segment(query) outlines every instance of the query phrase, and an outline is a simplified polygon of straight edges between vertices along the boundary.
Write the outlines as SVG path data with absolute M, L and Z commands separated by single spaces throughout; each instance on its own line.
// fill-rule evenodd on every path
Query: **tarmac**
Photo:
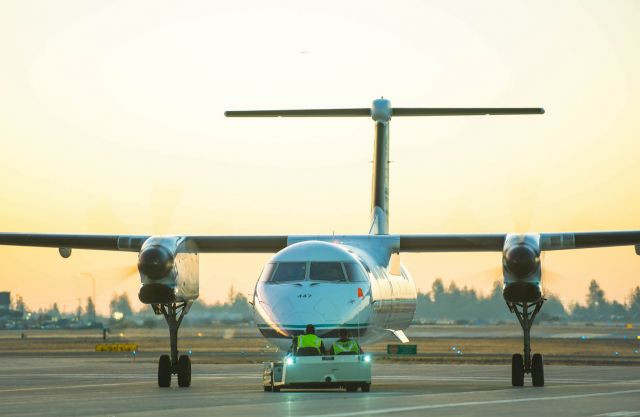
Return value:
M 348 393 L 342 390 L 321 391 L 317 390 L 293 391 L 276 393 L 264 392 L 261 383 L 262 364 L 203 364 L 194 357 L 192 388 L 178 388 L 174 378 L 171 388 L 158 388 L 156 380 L 156 365 L 154 356 L 139 357 L 134 361 L 129 355 L 118 353 L 96 356 L 51 355 L 47 356 L 3 355 L 0 362 L 0 415 L 91 416 L 326 416 L 339 417 L 377 415 L 419 416 L 476 416 L 542 416 L 546 415 L 579 416 L 640 416 L 640 366 L 573 366 L 549 365 L 545 368 L 546 387 L 532 388 L 529 378 L 521 389 L 510 386 L 510 367 L 501 365 L 374 364 L 371 393 Z

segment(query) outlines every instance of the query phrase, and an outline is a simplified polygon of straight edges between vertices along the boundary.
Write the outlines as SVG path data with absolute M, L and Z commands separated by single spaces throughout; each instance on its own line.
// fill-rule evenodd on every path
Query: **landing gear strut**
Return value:
M 524 351 L 524 356 L 517 353 L 512 356 L 512 386 L 524 386 L 524 374 L 531 374 L 533 386 L 539 387 L 544 386 L 544 367 L 542 355 L 538 353 L 531 355 L 530 334 L 530 330 L 534 322 L 535 318 L 539 312 L 545 300 L 543 299 L 534 303 L 513 303 L 507 302 L 510 311 L 516 315 L 523 331 Z M 534 311 L 529 311 L 532 306 Z
M 178 340 L 178 330 L 183 318 L 190 308 L 191 304 L 186 302 L 181 303 L 161 304 L 156 304 L 152 306 L 156 314 L 161 314 L 164 316 L 169 328 L 170 342 L 170 355 L 161 355 L 158 364 L 158 385 L 161 387 L 169 387 L 171 384 L 171 375 L 178 375 L 178 385 L 181 387 L 189 387 L 191 384 L 191 363 L 189 355 L 182 355 L 178 356 L 178 350 L 177 346 Z

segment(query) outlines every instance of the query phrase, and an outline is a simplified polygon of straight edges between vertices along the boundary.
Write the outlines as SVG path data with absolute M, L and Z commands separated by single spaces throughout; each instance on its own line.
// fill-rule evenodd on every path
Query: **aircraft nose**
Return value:
M 293 336 L 303 333 L 306 326 L 310 324 L 314 325 L 319 336 L 334 336 L 338 329 L 345 327 L 354 329 L 367 322 L 369 314 L 368 309 L 369 305 L 367 289 L 357 285 L 327 283 L 313 286 L 307 285 L 297 287 L 293 292 L 291 287 L 286 293 L 281 286 L 268 286 L 264 291 L 269 305 L 270 315 L 273 322 L 278 324 L 278 328 L 289 336 Z

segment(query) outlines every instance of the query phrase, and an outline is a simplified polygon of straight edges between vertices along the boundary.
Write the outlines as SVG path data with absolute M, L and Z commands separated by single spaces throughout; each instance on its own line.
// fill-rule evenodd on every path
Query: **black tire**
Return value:
M 271 386 L 270 386 L 264 385 L 266 386 L 263 386 L 265 392 L 271 392 Z
M 517 387 L 522 387 L 524 384 L 524 362 L 522 354 L 514 354 L 512 357 L 512 386 Z
M 191 383 L 191 363 L 189 355 L 180 355 L 178 362 L 178 383 L 179 387 L 190 387 Z
M 347 384 L 345 387 L 346 391 L 349 392 L 357 392 L 358 388 L 358 385 L 354 384 Z
M 370 392 L 370 388 L 371 384 L 369 383 L 365 383 L 361 385 L 361 388 L 362 392 Z
M 159 387 L 170 387 L 171 381 L 171 361 L 169 355 L 161 355 L 159 359 L 158 366 L 158 383 Z
M 531 372 L 532 376 L 532 382 L 533 386 L 538 387 L 544 387 L 544 368 L 543 355 L 537 353 L 532 356 Z

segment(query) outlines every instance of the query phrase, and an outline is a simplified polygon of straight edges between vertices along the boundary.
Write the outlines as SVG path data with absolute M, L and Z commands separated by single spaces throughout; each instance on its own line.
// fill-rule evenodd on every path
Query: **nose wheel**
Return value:
M 158 364 L 158 383 L 159 387 L 170 387 L 172 375 L 177 375 L 178 383 L 179 387 L 189 387 L 191 384 L 191 361 L 189 355 L 178 355 L 178 350 L 177 346 L 178 340 L 178 330 L 184 316 L 188 311 L 192 304 L 185 302 L 183 303 L 177 303 L 153 305 L 154 313 L 163 315 L 169 327 L 170 341 L 170 355 L 161 355 Z
M 544 365 L 543 356 L 539 353 L 531 355 L 530 332 L 532 325 L 544 302 L 544 298 L 539 301 L 534 303 L 507 303 L 510 311 L 516 315 L 523 331 L 523 335 L 524 355 L 517 353 L 512 356 L 512 386 L 517 387 L 524 386 L 524 380 L 525 374 L 531 374 L 532 381 L 532 385 L 536 387 L 540 387 L 544 386 Z M 532 311 L 529 310 L 533 307 Z
M 169 387 L 171 383 L 171 378 L 172 372 L 171 361 L 169 355 L 161 355 L 159 360 L 158 367 L 158 383 L 159 387 Z
M 181 355 L 179 358 L 178 363 L 177 376 L 178 374 L 178 383 L 179 387 L 189 387 L 191 384 L 191 361 L 189 356 L 185 355 Z
M 532 356 L 531 370 L 532 380 L 533 386 L 540 387 L 544 386 L 544 368 L 543 357 L 541 353 L 537 353 Z

